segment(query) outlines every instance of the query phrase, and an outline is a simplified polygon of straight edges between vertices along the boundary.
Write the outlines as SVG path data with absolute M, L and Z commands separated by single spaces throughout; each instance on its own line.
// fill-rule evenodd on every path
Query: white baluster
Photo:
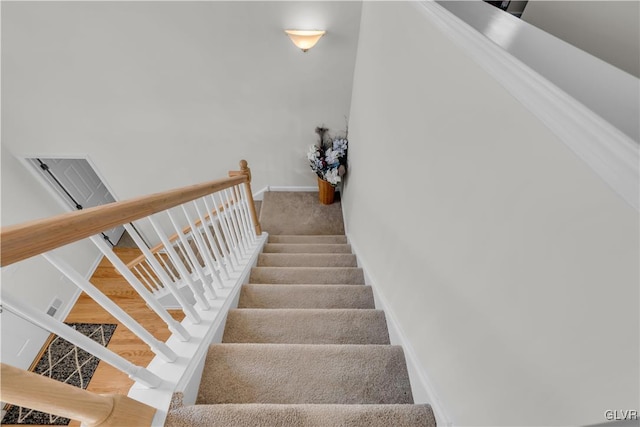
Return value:
M 164 343 L 158 340 L 150 333 L 116 304 L 112 301 L 97 288 L 59 257 L 51 252 L 46 252 L 41 255 L 74 283 L 110 314 L 128 328 L 150 347 L 153 352 L 168 362 L 172 362 L 176 360 L 178 356 Z M 100 237 L 95 236 L 93 237 L 106 245 L 107 243 Z M 141 288 L 148 292 L 140 282 L 138 282 Z M 126 271 L 135 278 L 131 272 L 125 267 Z
M 159 261 L 166 269 L 166 271 L 169 277 L 175 282 L 179 281 L 179 277 L 177 277 L 177 269 L 173 269 L 173 264 L 169 265 L 168 263 L 171 259 L 165 259 L 165 257 L 161 255 L 163 254 L 161 253 L 156 253 L 155 256 L 156 259 L 159 259 Z
M 238 244 L 243 255 L 247 257 L 248 249 L 242 237 L 242 229 L 236 208 L 235 203 L 231 194 L 231 190 L 225 188 L 224 191 L 225 198 L 229 207 L 229 216 L 231 217 L 231 221 L 234 230 L 238 239 Z
M 238 225 L 242 236 L 243 242 L 246 248 L 248 255 L 251 250 L 251 243 L 248 237 L 249 233 L 248 226 L 244 217 L 244 211 L 242 208 L 238 193 L 235 186 L 229 189 L 234 205 L 234 210 L 238 219 Z
M 185 266 L 190 275 L 193 276 L 195 273 L 195 269 L 191 260 L 188 256 L 181 242 L 179 240 L 176 242 L 172 242 L 173 247 Z
M 102 238 L 92 235 L 91 240 L 109 260 L 119 272 L 139 294 L 150 308 L 167 324 L 168 329 L 179 337 L 181 341 L 189 341 L 190 335 L 182 325 L 174 319 L 158 301 L 144 286 L 112 250 L 109 244 L 105 242 Z M 131 332 L 137 333 L 133 328 Z
M 234 186 L 232 193 L 234 197 L 236 209 L 239 214 L 243 231 L 243 238 L 248 248 L 250 249 L 252 245 L 251 232 L 250 228 L 249 223 L 247 219 L 244 207 L 244 201 L 241 200 L 239 186 Z
M 48 261 L 108 312 L 146 343 L 151 349 L 156 354 L 168 362 L 172 362 L 176 360 L 177 356 L 165 343 L 158 340 L 135 320 L 117 305 L 107 297 L 98 289 L 59 257 L 50 252 L 41 255 Z M 91 240 L 95 239 L 99 240 L 106 245 L 107 243 L 100 237 L 94 236 Z M 125 267 L 127 272 L 134 277 L 132 273 Z M 144 289 L 143 285 L 139 284 L 142 289 Z
M 253 220 L 253 216 L 251 212 L 251 209 L 246 187 L 247 186 L 241 185 L 243 186 L 239 186 L 242 195 L 243 201 L 243 207 L 244 207 L 250 228 L 250 233 L 251 239 L 253 244 L 257 244 L 258 240 L 256 232 L 256 225 Z M 255 205 L 254 208 L 255 210 Z
M 177 269 L 181 277 L 187 284 L 194 296 L 199 307 L 203 310 L 208 310 L 211 308 L 203 293 L 203 289 L 194 282 L 182 261 L 166 235 L 162 229 L 152 217 L 148 217 L 149 220 L 165 248 L 172 262 Z
M 211 264 L 216 264 L 212 256 L 211 252 L 204 242 L 203 235 L 203 230 L 199 230 L 202 225 L 197 226 L 187 211 L 185 205 L 181 205 L 181 209 L 187 221 L 190 230 L 185 236 L 192 236 L 194 245 L 195 243 L 195 250 L 192 246 L 192 249 L 197 258 L 198 254 L 202 259 L 203 267 L 207 267 Z M 197 253 L 195 252 L 197 249 Z
M 203 226 L 205 236 L 208 242 L 210 248 L 218 262 L 217 261 L 218 268 L 226 280 L 230 278 L 227 266 L 227 261 L 219 249 L 215 238 L 211 233 L 211 227 L 216 232 L 215 226 L 213 223 L 213 214 L 209 214 L 209 216 L 203 215 L 203 213 L 196 201 L 193 201 L 193 205 Z
M 247 256 L 247 250 L 241 237 L 236 216 L 234 211 L 235 207 L 232 205 L 227 189 L 223 189 L 221 193 L 223 194 L 226 201 L 226 210 L 230 219 L 231 224 L 235 234 L 238 246 L 243 257 Z
M 163 287 L 158 281 L 154 274 L 150 272 L 147 266 L 149 266 L 148 262 L 145 260 L 140 263 L 140 266 L 145 273 L 145 277 L 144 275 L 143 278 L 147 284 L 151 285 L 152 289 L 152 293 L 155 292 L 160 291 Z
M 175 298 L 180 305 L 185 315 L 193 324 L 197 324 L 201 323 L 201 318 L 188 301 L 184 297 L 182 293 L 175 285 L 167 273 L 144 243 L 137 233 L 135 235 L 128 229 L 132 226 L 125 224 L 125 229 L 133 239 L 143 253 L 149 263 L 160 279 L 163 283 L 165 288 L 167 288 Z M 160 259 L 171 273 L 171 269 L 166 265 L 162 256 L 159 256 Z
M 149 291 L 153 292 L 157 290 L 152 286 L 146 278 L 144 272 L 138 267 L 142 267 L 141 263 L 139 264 L 134 266 L 133 269 L 137 275 L 136 277 L 139 277 L 147 286 Z
M 182 205 L 182 211 L 192 231 L 192 234 L 198 250 L 202 258 L 205 265 L 209 267 L 211 277 L 214 277 L 219 288 L 223 288 L 223 283 L 217 270 L 215 261 L 212 259 L 210 251 L 202 237 L 202 232 L 199 231 L 187 211 L 184 205 Z M 206 224 L 203 224 L 203 228 L 206 228 Z
M 221 194 L 217 193 L 211 194 L 211 198 L 214 204 L 214 207 L 217 213 L 218 223 L 221 227 L 225 236 L 225 241 L 229 248 L 231 253 L 232 253 L 237 266 L 239 267 L 240 265 L 241 254 L 230 225 L 230 220 L 228 217 L 228 210 L 224 206 L 224 202 Z M 216 200 L 216 194 L 220 199 L 220 204 Z M 216 206 L 222 206 L 219 208 Z
M 213 208 L 206 197 L 203 198 L 206 208 L 209 213 L 211 219 L 211 223 L 214 228 L 215 233 L 221 249 L 226 255 L 225 257 L 229 262 L 228 267 L 234 272 L 239 265 L 239 261 L 233 245 L 233 241 L 232 241 L 224 219 L 221 213 L 216 207 L 216 201 L 212 193 L 210 197 L 213 204 Z
M 228 191 L 228 197 L 230 205 L 233 206 L 232 211 L 236 220 L 238 230 L 238 234 L 241 241 L 246 252 L 248 252 L 248 248 L 246 243 L 246 231 L 242 219 L 235 192 L 235 187 L 232 187 L 224 191 Z
M 208 293 L 210 299 L 215 299 L 217 296 L 211 282 L 207 277 L 189 243 L 178 224 L 173 214 L 168 209 L 167 212 L 169 218 L 177 233 L 183 248 L 186 252 L 188 259 L 190 259 L 193 267 L 196 273 L 204 287 L 206 293 Z M 196 237 L 192 227 L 192 236 Z
M 158 387 L 162 383 L 162 379 L 144 368 L 135 365 L 88 337 L 50 316 L 25 304 L 5 291 L 2 296 L 2 301 L 3 307 L 16 315 L 41 328 L 57 335 L 114 367 L 119 370 L 128 374 L 129 378 L 139 382 L 150 388 Z
M 226 189 L 219 192 L 219 195 L 222 202 L 223 208 L 223 213 L 234 240 L 236 247 L 241 258 L 245 256 L 244 249 L 242 246 L 240 236 L 237 229 L 234 215 L 233 214 L 233 208 L 228 197 Z

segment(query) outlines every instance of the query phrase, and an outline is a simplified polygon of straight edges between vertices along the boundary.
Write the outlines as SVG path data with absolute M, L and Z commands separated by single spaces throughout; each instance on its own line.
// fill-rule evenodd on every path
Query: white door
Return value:
M 2 345 L 0 348 L 0 355 L 2 362 L 22 369 L 27 370 L 32 362 L 36 357 L 49 336 L 49 332 L 31 323 L 4 309 L 0 313 L 0 329 L 2 336 Z
M 29 160 L 33 164 L 68 205 L 73 209 L 84 209 L 114 202 L 114 198 L 86 159 L 64 159 L 38 158 Z M 114 246 L 118 242 L 124 232 L 124 227 L 121 226 L 102 232 Z

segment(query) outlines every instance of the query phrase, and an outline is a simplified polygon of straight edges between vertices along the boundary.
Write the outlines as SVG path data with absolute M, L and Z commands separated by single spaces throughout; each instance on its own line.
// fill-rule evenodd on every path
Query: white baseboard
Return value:
M 374 298 L 376 308 L 384 311 L 389 332 L 390 340 L 392 345 L 399 345 L 403 348 L 415 403 L 427 403 L 431 405 L 436 419 L 437 425 L 443 427 L 450 427 L 454 424 L 446 414 L 440 401 L 437 396 L 425 370 L 421 365 L 418 357 L 412 345 L 400 326 L 394 313 L 385 297 L 379 291 L 375 282 L 369 274 L 367 266 L 358 255 L 358 250 L 347 234 L 347 238 L 357 259 L 358 265 L 364 271 L 365 284 L 372 287 Z
M 258 191 L 253 193 L 253 197 L 254 201 L 262 201 L 264 197 L 264 193 L 268 191 L 269 191 L 269 187 L 267 186 Z
M 253 192 L 253 196 L 254 200 L 263 200 L 264 194 L 266 192 L 318 192 L 318 186 L 267 186 L 262 189 L 254 193 Z

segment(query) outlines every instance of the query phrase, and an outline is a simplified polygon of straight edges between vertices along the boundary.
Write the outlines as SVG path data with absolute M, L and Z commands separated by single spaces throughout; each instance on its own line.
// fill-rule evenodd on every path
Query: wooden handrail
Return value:
M 244 183 L 247 187 L 248 202 L 250 210 L 255 225 L 256 234 L 261 236 L 262 232 L 255 207 L 255 204 L 250 184 L 251 180 L 251 173 L 246 160 L 240 160 L 240 171 L 229 171 L 229 177 L 248 176 L 248 181 Z M 145 255 L 140 255 L 128 263 L 127 266 L 130 269 L 146 259 Z M 224 210 L 228 204 L 222 204 L 216 209 L 205 216 L 205 220 L 209 219 L 211 215 L 216 214 Z M 161 250 L 164 246 L 161 242 L 149 249 L 153 255 L 154 254 Z M 179 238 L 178 233 L 175 233 L 169 237 L 169 241 L 173 242 Z M 182 231 L 183 234 L 188 234 L 191 230 L 191 226 L 185 226 Z M 193 224 L 198 228 L 201 224 L 201 220 L 199 219 Z
M 156 409 L 123 395 L 101 395 L 30 372 L 26 371 L 1 363 L 0 372 L 2 379 L 0 391 L 0 399 L 4 402 L 80 421 L 86 426 L 151 426 Z
M 163 192 L 99 206 L 83 210 L 63 214 L 50 218 L 36 220 L 16 225 L 4 227 L 0 230 L 0 245 L 1 251 L 0 266 L 6 266 L 96 234 L 108 229 L 133 221 L 196 199 L 201 197 L 248 181 L 249 177 L 243 174 L 237 176 L 195 185 L 180 188 Z
M 97 234 L 105 230 L 131 222 L 229 188 L 237 195 L 236 185 L 245 184 L 247 199 L 257 234 L 261 234 L 250 186 L 251 174 L 246 161 L 241 160 L 241 171 L 229 173 L 231 177 L 118 202 L 6 227 L 0 228 L 0 266 L 6 266 Z M 0 396 L 1 401 L 81 421 L 85 426 L 151 426 L 156 409 L 122 395 L 100 395 L 4 364 L 0 364 L 1 387 Z M 223 205 L 207 215 L 209 216 L 230 206 Z M 246 216 L 244 210 L 241 217 L 244 225 Z M 33 313 L 27 317 L 38 318 Z
M 130 269 L 146 259 L 145 255 L 140 255 L 125 265 Z M 163 243 L 159 243 L 149 249 L 152 254 L 155 254 L 165 247 Z M 178 233 L 174 233 L 167 239 L 172 243 L 176 241 L 179 237 Z M 191 232 L 191 226 L 185 226 L 182 230 L 182 234 L 187 234 Z M 224 205 L 220 205 L 217 209 L 212 212 L 212 214 L 217 214 L 225 209 Z M 202 221 L 199 219 L 194 222 L 194 226 L 198 227 L 201 225 Z M 210 218 L 210 213 L 204 216 L 205 221 Z

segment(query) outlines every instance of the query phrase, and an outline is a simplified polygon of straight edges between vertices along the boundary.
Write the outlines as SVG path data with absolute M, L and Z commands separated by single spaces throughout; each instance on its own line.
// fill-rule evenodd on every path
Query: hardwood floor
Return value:
M 90 280 L 98 288 L 157 338 L 162 341 L 166 341 L 170 335 L 165 323 L 147 306 L 143 300 L 106 258 L 103 258 Z M 154 356 L 149 347 L 83 292 L 64 322 L 109 323 L 114 323 L 118 325 L 113 336 L 110 341 L 107 348 L 115 352 L 136 365 L 147 366 Z M 133 382 L 127 375 L 101 361 L 86 390 L 98 393 L 114 393 L 126 395 Z M 126 263 L 139 256 L 141 252 L 137 249 L 129 248 L 113 248 L 118 256 Z M 183 311 L 170 310 L 171 315 L 180 322 L 184 317 Z M 80 422 L 72 421 L 69 426 L 79 426 Z

